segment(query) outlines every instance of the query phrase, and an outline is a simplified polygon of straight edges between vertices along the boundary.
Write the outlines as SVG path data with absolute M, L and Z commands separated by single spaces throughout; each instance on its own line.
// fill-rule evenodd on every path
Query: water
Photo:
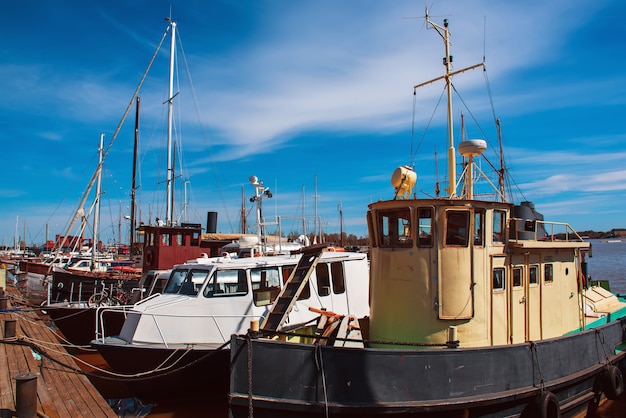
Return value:
M 590 240 L 592 247 L 592 257 L 588 259 L 588 275 L 594 280 L 608 280 L 613 293 L 626 294 L 626 239 L 618 242 L 614 242 L 605 240 Z

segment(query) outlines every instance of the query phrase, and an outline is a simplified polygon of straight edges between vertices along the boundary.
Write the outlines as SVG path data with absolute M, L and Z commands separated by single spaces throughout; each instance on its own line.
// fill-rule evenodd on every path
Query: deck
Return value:
M 17 416 L 16 405 L 16 377 L 28 373 L 36 373 L 37 415 L 44 417 L 113 417 L 117 416 L 101 395 L 94 387 L 86 376 L 80 372 L 80 368 L 69 353 L 60 345 L 57 337 L 35 310 L 20 302 L 19 290 L 9 287 L 5 292 L 5 296 L 9 297 L 6 310 L 0 311 L 1 344 L 0 350 L 0 412 L 2 418 Z M 23 390 L 21 400 L 28 399 L 32 410 L 33 397 L 28 398 L 24 395 L 35 391 Z M 5 338 L 5 327 L 10 330 L 14 327 L 14 338 Z M 21 382 L 20 387 L 30 389 L 33 385 L 31 380 L 29 384 Z M 7 320 L 15 319 L 14 324 Z

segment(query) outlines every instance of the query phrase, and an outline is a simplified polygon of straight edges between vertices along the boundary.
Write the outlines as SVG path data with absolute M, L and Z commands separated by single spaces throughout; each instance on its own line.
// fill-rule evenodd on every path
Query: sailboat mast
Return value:
M 96 192 L 94 213 L 93 226 L 93 242 L 91 254 L 91 271 L 94 271 L 95 267 L 96 260 L 97 244 L 99 241 L 99 225 L 100 207 L 101 185 L 101 179 L 102 169 L 104 157 L 104 135 L 103 133 L 100 134 L 99 153 L 99 162 L 97 171 L 98 175 L 97 174 Z
M 505 171 L 506 171 L 504 159 L 502 139 L 502 134 L 500 120 L 498 117 L 496 120 L 496 124 L 498 136 L 499 145 L 500 167 L 499 176 L 498 176 L 501 201 L 506 202 L 505 177 Z
M 170 20 L 171 31 L 170 46 L 169 77 L 168 104 L 168 118 L 167 141 L 167 192 L 166 215 L 166 225 L 172 225 L 173 217 L 173 209 L 172 205 L 173 195 L 173 183 L 174 179 L 172 155 L 172 138 L 173 112 L 173 102 L 174 94 L 173 90 L 174 80 L 174 62 L 176 27 L 176 22 Z
M 244 234 L 246 233 L 246 219 L 245 200 L 245 196 L 244 187 L 242 184 L 242 192 L 241 199 L 242 197 L 241 204 L 241 233 Z
M 136 202 L 136 180 L 137 158 L 138 150 L 139 128 L 140 104 L 140 97 L 136 97 L 136 104 L 135 126 L 134 139 L 133 163 L 132 174 L 131 196 L 130 221 L 130 225 L 129 248 L 131 255 L 134 255 L 135 229 L 136 224 L 135 215 L 136 210 L 135 206 Z

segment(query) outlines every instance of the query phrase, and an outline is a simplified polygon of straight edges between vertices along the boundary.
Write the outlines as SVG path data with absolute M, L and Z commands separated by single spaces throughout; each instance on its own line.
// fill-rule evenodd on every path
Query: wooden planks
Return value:
M 0 327 L 2 331 L 0 338 L 4 336 L 5 319 L 17 318 L 16 339 L 0 340 L 0 414 L 2 418 L 11 417 L 16 413 L 15 398 L 16 383 L 13 377 L 26 372 L 38 373 L 37 384 L 37 409 L 39 414 L 50 418 L 61 417 L 92 417 L 96 418 L 117 416 L 79 368 L 75 361 L 59 343 L 55 335 L 46 325 L 43 319 L 33 310 L 17 304 L 12 304 L 6 312 L 0 314 Z M 9 288 L 6 293 L 18 292 Z

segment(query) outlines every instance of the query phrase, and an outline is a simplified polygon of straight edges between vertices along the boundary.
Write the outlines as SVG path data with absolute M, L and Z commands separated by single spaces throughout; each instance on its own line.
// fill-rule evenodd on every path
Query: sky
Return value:
M 207 212 L 218 212 L 218 233 L 240 233 L 243 204 L 251 228 L 255 222 L 254 190 L 248 179 L 255 175 L 273 195 L 262 200 L 262 212 L 267 221 L 280 217 L 283 234 L 302 230 L 367 236 L 365 216 L 368 204 L 395 195 L 389 179 L 397 166 L 412 165 L 417 173 L 416 197 L 434 196 L 436 182 L 446 183 L 446 123 L 442 81 L 414 90 L 415 85 L 443 75 L 444 44 L 441 37 L 424 23 L 425 5 L 436 24 L 449 20 L 454 70 L 484 62 L 486 67 L 454 76 L 453 106 L 455 138 L 485 138 L 489 147 L 480 163 L 487 170 L 488 161 L 498 165 L 499 141 L 493 117 L 502 121 L 502 147 L 516 201 L 531 200 L 546 220 L 569 223 L 576 231 L 626 228 L 626 131 L 624 122 L 626 110 L 626 3 L 620 0 L 599 0 L 595 2 L 462 0 L 325 0 L 97 1 L 59 0 L 53 2 L 28 0 L 4 4 L 0 70 L 0 134 L 3 158 L 0 167 L 0 244 L 12 246 L 15 238 L 39 245 L 56 234 L 78 233 L 69 227 L 97 167 L 100 135 L 104 134 L 106 153 L 102 175 L 100 235 L 104 243 L 128 242 L 136 107 L 132 100 L 154 54 L 154 60 L 140 89 L 136 194 L 137 218 L 146 223 L 165 218 L 166 142 L 169 52 L 170 38 L 155 52 L 169 25 L 168 16 L 177 26 L 172 139 L 175 146 L 174 220 L 206 224 Z M 90 213 L 96 187 L 86 197 L 85 212 Z M 84 235 L 93 234 L 90 219 Z

